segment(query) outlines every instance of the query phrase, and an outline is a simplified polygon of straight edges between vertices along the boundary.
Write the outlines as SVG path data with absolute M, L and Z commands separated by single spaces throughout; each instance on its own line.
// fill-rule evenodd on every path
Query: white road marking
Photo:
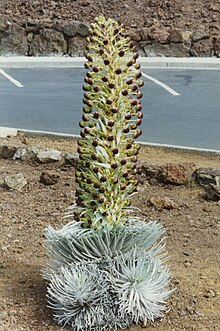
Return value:
M 4 71 L 5 70 L 0 69 L 0 74 L 1 74 L 15 85 L 18 87 L 24 87 L 21 83 L 12 77 Z
M 170 93 L 175 96 L 179 96 L 180 94 L 174 90 L 164 83 L 156 79 L 151 76 L 146 74 L 142 71 L 142 75 L 146 78 L 152 81 L 156 84 L 162 87 Z

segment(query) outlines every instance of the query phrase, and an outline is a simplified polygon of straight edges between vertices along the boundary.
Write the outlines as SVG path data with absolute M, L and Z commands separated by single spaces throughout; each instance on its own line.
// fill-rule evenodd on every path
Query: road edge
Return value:
M 24 135 L 25 136 L 45 136 L 57 138 L 70 139 L 77 140 L 81 137 L 79 135 L 56 132 L 42 131 L 35 130 L 19 129 L 3 127 L 0 127 L 0 138 L 5 138 L 8 136 Z M 186 146 L 173 145 L 157 143 L 138 141 L 137 141 L 141 146 L 148 147 L 157 148 L 170 150 L 186 152 L 190 152 L 194 153 L 195 152 L 201 154 L 216 155 L 220 155 L 220 150 L 207 149 L 203 148 L 190 147 Z
M 80 68 L 84 67 L 84 62 L 87 60 L 83 57 L 67 57 L 63 56 L 61 57 L 57 56 L 51 57 L 35 57 L 15 56 L 10 57 L 0 57 L 0 68 L 46 68 Z M 216 70 L 220 70 L 220 59 L 216 58 L 187 58 L 165 57 L 140 57 L 139 60 L 143 68 L 148 68 L 181 69 L 197 69 Z

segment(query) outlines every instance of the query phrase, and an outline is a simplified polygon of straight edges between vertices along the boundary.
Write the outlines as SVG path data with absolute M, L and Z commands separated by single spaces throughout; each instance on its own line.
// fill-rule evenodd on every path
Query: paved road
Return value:
M 142 91 L 144 95 L 142 101 L 143 105 L 144 119 L 142 128 L 143 134 L 140 140 L 148 142 L 220 150 L 220 71 L 211 70 L 151 69 L 142 70 L 148 76 L 144 77 L 145 85 Z M 84 69 L 74 68 L 42 68 L 20 69 L 4 69 L 8 74 L 22 84 L 25 87 L 19 88 L 0 73 L 0 126 L 74 134 L 79 134 L 78 122 L 81 118 L 82 106 L 82 94 L 81 87 L 85 73 Z M 160 84 L 160 81 L 167 85 Z

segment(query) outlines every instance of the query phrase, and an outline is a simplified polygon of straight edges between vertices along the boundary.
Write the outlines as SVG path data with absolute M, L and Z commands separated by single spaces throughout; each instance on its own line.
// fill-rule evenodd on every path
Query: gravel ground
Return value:
M 1 331 L 53 331 L 61 329 L 53 323 L 52 313 L 46 304 L 46 284 L 40 274 L 45 261 L 44 236 L 44 229 L 49 224 L 57 228 L 63 224 L 62 218 L 64 210 L 74 201 L 74 194 L 75 184 L 73 167 L 54 164 L 38 164 L 0 159 L 0 180 L 7 175 L 22 172 L 29 182 L 21 192 L 10 190 L 0 185 L 0 214 L 1 230 L 0 234 L 1 250 L 0 277 L 0 309 L 1 313 L 0 326 Z M 161 319 L 147 326 L 147 330 L 170 331 L 190 330 L 203 331 L 219 330 L 220 320 L 219 308 L 220 300 L 220 202 L 207 201 L 204 197 L 203 188 L 195 185 L 176 186 L 151 183 L 144 181 L 139 190 L 133 202 L 135 206 L 140 207 L 143 213 L 152 218 L 162 222 L 167 231 L 167 248 L 170 256 L 169 263 L 172 274 L 172 282 L 171 286 L 176 288 L 168 303 L 170 308 L 169 312 Z M 162 164 L 168 162 L 194 162 L 197 167 L 211 166 L 220 167 L 220 156 L 210 156 L 197 153 L 191 153 L 149 148 L 142 148 L 140 158 L 148 159 L 153 163 L 158 162 Z M 76 143 L 67 139 L 53 139 L 42 137 L 38 138 L 30 137 L 19 137 L 14 140 L 21 140 L 27 144 L 39 144 L 65 151 L 75 151 Z M 39 181 L 41 173 L 45 170 L 54 170 L 60 177 L 56 184 L 49 186 L 43 184 Z M 148 201 L 153 196 L 172 199 L 173 206 L 170 210 L 153 206 Z M 132 326 L 132 330 L 140 329 L 140 326 Z

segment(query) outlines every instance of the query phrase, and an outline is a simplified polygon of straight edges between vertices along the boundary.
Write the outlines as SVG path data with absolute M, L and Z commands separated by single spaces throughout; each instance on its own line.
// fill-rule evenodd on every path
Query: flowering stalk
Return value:
M 138 138 L 141 134 L 140 126 L 143 118 L 142 108 L 140 100 L 143 94 L 138 90 L 144 83 L 141 79 L 140 65 L 137 61 L 138 55 L 135 51 L 135 47 L 124 34 L 124 29 L 118 23 L 111 19 L 106 20 L 101 15 L 91 27 L 88 41 L 85 67 L 89 69 L 85 77 L 84 94 L 83 102 L 84 104 L 82 120 L 79 125 L 82 129 L 80 134 L 82 138 L 78 143 L 79 160 L 76 173 L 76 179 L 78 186 L 76 193 L 77 197 L 77 206 L 81 207 L 75 213 L 75 218 L 80 221 L 83 226 L 99 229 L 107 224 L 114 225 L 125 223 L 127 219 L 130 202 L 129 197 L 136 189 L 137 183 L 135 179 L 137 158 L 139 145 L 134 143 L 134 139 Z

